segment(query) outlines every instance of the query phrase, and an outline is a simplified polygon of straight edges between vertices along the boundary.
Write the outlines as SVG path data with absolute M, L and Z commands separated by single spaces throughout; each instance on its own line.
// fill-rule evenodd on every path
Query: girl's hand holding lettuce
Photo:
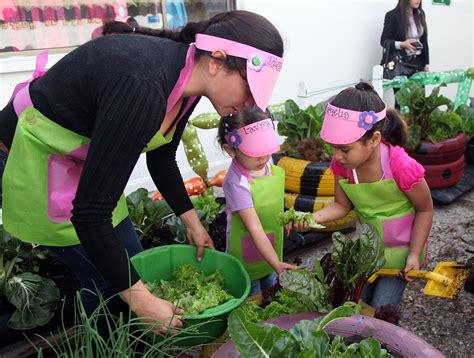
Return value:
M 326 227 L 319 224 L 314 220 L 312 213 L 299 211 L 294 210 L 294 207 L 278 215 L 277 221 L 280 225 L 285 227 L 286 233 L 293 229 L 297 229 L 299 231 L 307 231 L 310 229 L 322 229 Z

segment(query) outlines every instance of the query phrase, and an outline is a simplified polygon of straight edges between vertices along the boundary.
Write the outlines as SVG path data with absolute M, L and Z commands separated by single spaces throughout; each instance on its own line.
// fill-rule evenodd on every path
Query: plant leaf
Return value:
M 273 325 L 266 325 L 260 326 L 254 323 L 246 321 L 244 313 L 237 309 L 232 312 L 229 317 L 228 322 L 229 333 L 242 357 L 291 357 L 296 356 L 300 349 L 297 341 L 290 332 L 281 329 Z
M 10 303 L 14 305 L 17 309 L 10 318 L 8 322 L 8 326 L 13 329 L 25 330 L 44 325 L 53 317 L 55 308 L 59 299 L 59 291 L 54 282 L 51 280 L 29 272 L 26 272 L 10 278 L 5 286 L 6 296 Z

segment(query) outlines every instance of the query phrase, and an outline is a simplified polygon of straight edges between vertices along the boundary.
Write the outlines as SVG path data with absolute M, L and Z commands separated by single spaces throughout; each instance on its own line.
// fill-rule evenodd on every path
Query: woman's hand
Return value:
M 279 274 L 287 270 L 291 270 L 298 269 L 298 267 L 294 265 L 289 264 L 285 262 L 279 262 L 278 266 L 277 264 L 276 272 Z
M 213 241 L 204 227 L 201 222 L 195 210 L 192 209 L 180 215 L 181 220 L 182 220 L 186 227 L 186 232 L 187 238 L 190 244 L 197 246 L 197 260 L 201 262 L 205 246 L 206 247 L 214 249 Z
M 406 40 L 402 42 L 400 42 L 400 46 L 402 49 L 406 49 L 414 52 L 416 51 L 416 47 L 413 45 L 417 42 L 415 41 L 410 40 Z
M 190 244 L 197 246 L 197 256 L 198 262 L 202 260 L 204 249 L 206 247 L 214 249 L 213 241 L 204 227 L 200 224 L 192 227 L 186 227 L 186 232 L 187 238 Z
M 406 261 L 406 265 L 404 269 L 400 272 L 400 277 L 402 277 L 405 281 L 410 282 L 414 280 L 410 278 L 406 274 L 411 270 L 419 270 L 420 266 L 419 262 L 420 258 L 420 256 L 419 255 L 410 253 L 407 257 Z
M 141 280 L 136 283 L 128 290 L 125 291 L 121 294 L 124 299 L 130 306 L 132 310 L 146 326 L 157 333 L 167 333 L 174 328 L 180 328 L 183 324 L 178 315 L 183 315 L 183 310 L 178 308 L 170 302 L 159 298 L 150 293 Z
M 427 64 L 424 68 L 424 72 L 430 72 L 430 70 L 428 65 Z

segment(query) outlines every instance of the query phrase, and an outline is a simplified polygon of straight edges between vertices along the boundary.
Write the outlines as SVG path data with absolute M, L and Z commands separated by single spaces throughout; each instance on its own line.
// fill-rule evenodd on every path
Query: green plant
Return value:
M 360 306 L 348 302 L 342 306 L 336 308 L 324 316 L 311 321 L 303 320 L 297 323 L 294 327 L 287 331 L 271 324 L 259 325 L 247 321 L 245 313 L 240 309 L 234 310 L 229 317 L 229 333 L 242 357 L 292 357 L 307 358 L 312 357 L 316 358 L 325 357 L 392 357 L 381 346 L 379 341 L 371 338 L 362 339 L 359 343 L 346 344 L 341 336 L 337 336 L 331 339 L 324 329 L 329 323 L 335 320 L 350 316 L 360 311 Z
M 185 314 L 193 316 L 198 315 L 207 309 L 221 304 L 235 298 L 224 290 L 224 276 L 221 271 L 216 271 L 210 275 L 205 275 L 195 267 L 188 264 L 177 266 L 173 274 L 173 278 L 170 281 L 160 280 L 160 282 L 148 282 L 146 283 L 152 293 L 158 297 L 173 302 L 185 311 Z
M 401 113 L 406 120 L 408 134 L 406 148 L 415 148 L 421 140 L 427 140 L 435 143 L 441 140 L 453 137 L 459 132 L 467 130 L 473 130 L 472 117 L 464 119 L 456 112 L 453 111 L 453 104 L 449 99 L 440 94 L 440 88 L 447 85 L 442 84 L 434 88 L 429 96 L 425 96 L 425 90 L 423 86 L 413 81 L 408 81 L 401 87 L 400 91 L 396 94 L 396 98 L 401 107 L 408 107 L 408 112 Z M 443 106 L 447 106 L 445 110 L 439 109 Z
M 206 192 L 191 199 L 194 207 L 201 222 L 206 229 L 209 230 L 209 225 L 215 220 L 217 216 L 225 210 L 225 206 L 220 204 L 212 193 Z M 179 217 L 173 216 L 166 220 L 166 224 L 170 227 L 171 233 L 175 235 L 177 243 L 182 243 L 186 242 L 186 227 Z
M 307 212 L 303 212 L 294 210 L 294 208 L 290 208 L 290 209 L 279 214 L 277 218 L 277 222 L 282 226 L 284 226 L 290 222 L 299 223 L 307 222 L 310 228 L 318 229 L 325 228 L 324 226 L 319 224 L 315 222 L 312 213 Z
M 4 295 L 7 299 L 16 309 L 7 323 L 10 328 L 21 330 L 31 329 L 46 324 L 54 315 L 54 311 L 59 300 L 59 291 L 55 284 L 52 280 L 24 270 L 27 267 L 37 267 L 36 264 L 31 265 L 31 261 L 45 258 L 45 254 L 33 249 L 31 245 L 23 242 L 13 237 L 3 230 L 3 226 L 0 226 L 0 233 L 2 237 L 0 241 L 0 294 Z
M 104 301 L 100 292 L 96 293 L 100 299 L 100 306 L 87 316 L 81 300 L 80 292 L 76 292 L 74 324 L 68 328 L 64 323 L 56 336 L 49 337 L 37 335 L 46 345 L 46 350 L 29 340 L 31 345 L 36 349 L 38 357 L 51 356 L 66 358 L 124 357 L 175 357 L 182 353 L 184 354 L 195 348 L 179 348 L 175 346 L 181 341 L 189 339 L 189 336 L 198 335 L 202 324 L 198 324 L 185 328 L 171 328 L 157 329 L 163 322 L 144 323 L 138 318 L 134 318 L 131 311 L 114 314 L 108 308 L 108 301 L 118 298 L 114 296 Z
M 382 268 L 385 262 L 384 253 L 384 245 L 377 232 L 364 223 L 359 230 L 357 240 L 352 238 L 339 232 L 333 233 L 332 237 L 333 241 L 333 250 L 331 255 L 331 259 L 335 266 L 335 286 L 340 291 L 335 293 L 335 304 L 349 300 L 358 302 L 363 287 L 368 277 L 373 273 Z
M 460 105 L 455 111 L 455 113 L 459 115 L 462 118 L 464 131 L 468 139 L 474 135 L 474 107 L 472 107 L 465 105 Z
M 162 227 L 166 219 L 174 215 L 173 211 L 164 200 L 152 201 L 148 194 L 147 190 L 143 188 L 140 188 L 129 194 L 126 199 L 129 215 L 140 240 L 144 238 L 153 227 Z
M 321 102 L 314 106 L 310 106 L 305 109 L 301 109 L 293 100 L 287 100 L 284 105 L 285 109 L 284 112 L 278 112 L 275 116 L 278 120 L 278 124 L 277 129 L 279 134 L 286 137 L 281 151 L 289 156 L 296 158 L 314 161 L 329 161 L 332 150 L 329 146 L 322 141 L 319 136 L 325 111 L 325 102 Z
M 315 259 L 313 265 L 304 269 L 286 271 L 280 274 L 279 283 L 283 289 L 277 292 L 271 303 L 264 307 L 259 307 L 255 303 L 249 302 L 243 306 L 243 311 L 249 321 L 256 322 L 287 314 L 308 311 L 326 312 L 349 301 L 358 302 L 363 287 L 368 277 L 384 265 L 384 247 L 376 232 L 364 223 L 361 227 L 358 237 L 353 239 L 339 232 L 333 233 L 333 250 L 331 254 L 326 254 L 321 260 Z

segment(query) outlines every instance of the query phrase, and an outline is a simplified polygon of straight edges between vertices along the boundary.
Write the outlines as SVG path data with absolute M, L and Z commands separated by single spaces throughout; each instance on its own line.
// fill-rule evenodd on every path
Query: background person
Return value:
M 397 6 L 392 10 L 386 13 L 385 17 L 383 30 L 380 41 L 381 47 L 389 46 L 389 58 L 394 50 L 404 49 L 405 53 L 405 61 L 415 66 L 417 71 L 429 71 L 429 55 L 428 32 L 425 13 L 422 8 L 422 0 L 398 0 Z M 396 108 L 399 108 L 396 102 Z

